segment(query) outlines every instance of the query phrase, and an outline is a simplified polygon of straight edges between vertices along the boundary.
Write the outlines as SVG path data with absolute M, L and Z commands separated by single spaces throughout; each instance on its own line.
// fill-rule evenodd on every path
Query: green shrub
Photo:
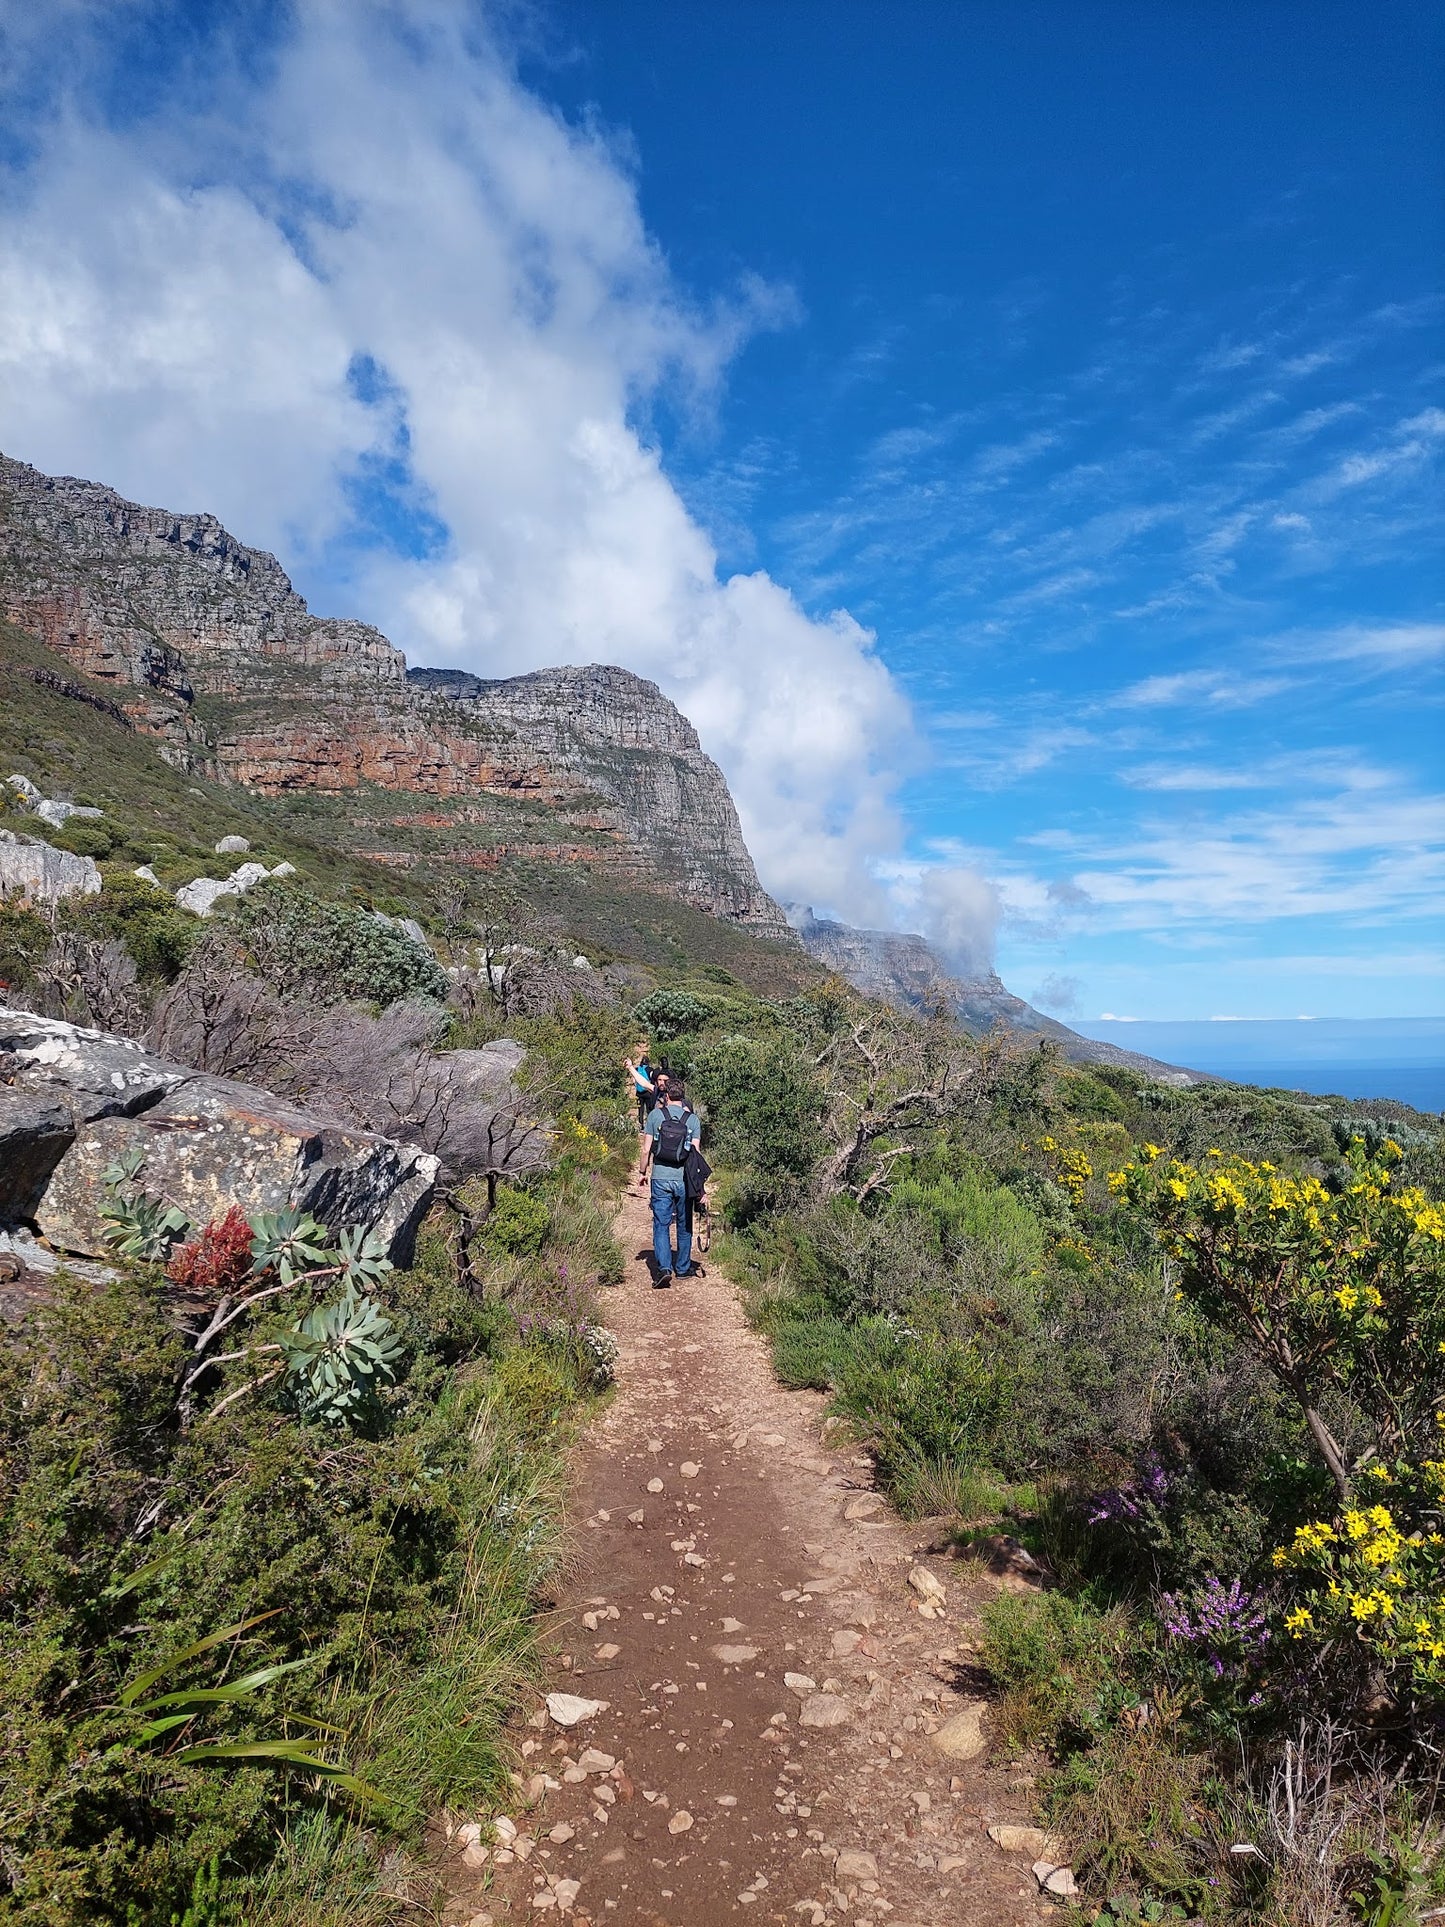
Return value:
M 791 1040 L 774 1038 L 762 1041 L 731 1037 L 698 1053 L 692 1069 L 691 1089 L 708 1110 L 710 1142 L 723 1158 L 756 1174 L 765 1188 L 781 1194 L 794 1189 L 814 1170 L 823 1146 L 821 1131 L 823 1095 L 812 1067 Z
M 1035 1594 L 1000 1593 L 983 1608 L 980 1660 L 1004 1694 L 996 1720 L 1002 1738 L 1019 1745 L 1073 1746 L 1105 1729 L 1131 1697 L 1126 1680 L 1132 1632 L 1127 1614 L 1120 1608 L 1100 1609 L 1085 1598 L 1054 1591 Z
M 281 996 L 310 998 L 323 1003 L 368 1002 L 382 1008 L 407 998 L 426 998 L 442 1003 L 450 990 L 447 975 L 429 951 L 364 910 L 322 900 L 288 883 L 266 882 L 244 895 L 228 912 L 252 968 Z
M 652 993 L 633 1008 L 633 1017 L 650 1031 L 659 1044 L 666 1045 L 686 1034 L 700 1031 L 708 1020 L 709 1006 L 687 991 L 660 989 Z
M 499 1191 L 495 1206 L 485 1223 L 484 1240 L 491 1248 L 512 1257 L 525 1257 L 537 1254 L 546 1240 L 551 1222 L 551 1215 L 544 1200 L 533 1192 L 508 1188 Z
M 108 858 L 116 847 L 119 840 L 115 831 L 103 821 L 72 817 L 59 827 L 43 829 L 45 838 L 51 845 L 79 856 L 100 860 Z

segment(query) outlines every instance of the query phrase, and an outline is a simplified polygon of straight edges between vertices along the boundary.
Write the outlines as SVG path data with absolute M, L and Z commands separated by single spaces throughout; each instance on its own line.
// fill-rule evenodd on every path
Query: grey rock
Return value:
M 273 879 L 282 879 L 291 877 L 298 874 L 296 867 L 288 860 L 284 860 L 275 866 L 270 873 Z
M 138 1149 L 145 1158 L 138 1183 L 203 1224 L 235 1204 L 248 1213 L 302 1208 L 334 1230 L 354 1225 L 377 1233 L 398 1265 L 410 1262 L 417 1228 L 433 1195 L 438 1161 L 416 1147 L 331 1123 L 250 1086 L 197 1073 L 155 1056 L 129 1040 L 9 1010 L 0 1010 L 0 1049 L 16 1060 L 14 1091 L 68 1109 L 74 1119 L 73 1141 L 62 1153 L 32 1216 L 44 1236 L 59 1248 L 99 1258 L 107 1253 L 99 1214 L 105 1169 L 124 1154 Z
M 214 846 L 215 852 L 224 855 L 249 853 L 251 847 L 248 838 L 235 834 L 229 834 L 218 840 Z
M 9 1224 L 33 1218 L 57 1164 L 75 1141 L 76 1123 L 69 1106 L 40 1094 L 0 1084 L 0 1223 Z
M 176 891 L 175 898 L 178 907 L 198 917 L 209 917 L 217 900 L 235 893 L 229 881 L 203 877 L 194 880 Z
M 205 918 L 210 916 L 217 901 L 222 897 L 241 894 L 269 876 L 265 865 L 254 862 L 242 865 L 225 880 L 202 877 L 184 886 L 175 893 L 175 901 L 179 907 L 199 917 Z
M 30 779 L 21 774 L 12 774 L 7 780 L 8 785 L 17 791 L 17 793 L 33 805 L 43 800 L 43 794 Z
M 845 1700 L 835 1694 L 820 1692 L 803 1699 L 798 1716 L 800 1726 L 818 1729 L 831 1729 L 847 1724 L 851 1716 L 850 1708 Z
M 370 913 L 373 920 L 397 930 L 420 948 L 430 952 L 432 947 L 424 930 L 416 919 L 408 917 L 393 917 L 379 911 L 374 910 Z
M 151 867 L 147 865 L 142 865 L 134 869 L 133 875 L 157 888 L 161 887 L 159 879 Z
M 470 1101 L 509 1099 L 514 1093 L 515 1082 L 526 1055 L 525 1047 L 511 1039 L 501 1038 L 475 1049 L 451 1051 L 439 1054 L 438 1061 L 449 1070 L 452 1084 Z
M 85 1123 L 115 1115 L 130 1116 L 148 1108 L 196 1073 L 154 1056 L 133 1040 L 12 1009 L 0 1009 L 0 1052 L 16 1060 L 15 1087 L 67 1104 L 79 1122 Z
M 88 819 L 100 819 L 104 813 L 100 808 L 76 805 L 65 801 L 45 799 L 35 805 L 34 814 L 51 827 L 59 828 L 71 818 Z
M 51 903 L 70 896 L 99 894 L 103 881 L 93 859 L 57 849 L 40 840 L 0 828 L 0 898 L 17 897 L 26 900 Z

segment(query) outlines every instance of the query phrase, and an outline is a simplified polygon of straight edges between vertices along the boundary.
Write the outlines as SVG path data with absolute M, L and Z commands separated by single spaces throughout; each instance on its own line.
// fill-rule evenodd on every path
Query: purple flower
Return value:
M 1161 1502 L 1168 1490 L 1168 1476 L 1157 1455 L 1150 1452 L 1142 1462 L 1134 1481 L 1095 1495 L 1087 1515 L 1088 1524 L 1096 1524 L 1140 1519 L 1146 1506 L 1154 1506 Z
M 1165 1592 L 1157 1604 L 1166 1635 L 1184 1644 L 1207 1648 L 1203 1658 L 1217 1680 L 1261 1653 L 1270 1636 L 1265 1621 L 1265 1613 L 1256 1596 L 1245 1591 L 1237 1577 L 1227 1585 L 1212 1575 L 1199 1590 L 1187 1598 Z

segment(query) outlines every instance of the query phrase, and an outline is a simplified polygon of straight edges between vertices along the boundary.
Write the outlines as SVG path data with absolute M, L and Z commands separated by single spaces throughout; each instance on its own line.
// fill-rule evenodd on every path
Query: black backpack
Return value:
M 663 1106 L 659 1134 L 654 1154 L 654 1163 L 680 1168 L 685 1161 L 689 1147 L 688 1128 L 692 1113 L 691 1107 L 685 1100 L 672 1100 Z M 680 1103 L 683 1115 L 675 1118 L 670 1114 L 670 1105 L 675 1102 Z

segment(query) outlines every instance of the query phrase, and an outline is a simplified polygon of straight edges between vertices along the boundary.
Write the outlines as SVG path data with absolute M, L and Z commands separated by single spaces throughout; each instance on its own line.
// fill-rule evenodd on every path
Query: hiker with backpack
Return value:
M 675 1278 L 686 1278 L 692 1274 L 692 1235 L 687 1183 L 687 1164 L 700 1145 L 701 1123 L 687 1099 L 681 1080 L 671 1077 L 664 1092 L 646 1119 L 638 1175 L 639 1188 L 650 1186 L 657 1288 L 668 1288 Z M 676 1241 L 675 1256 L 673 1248 L 674 1226 Z
M 638 1109 L 638 1126 L 640 1134 L 645 1130 L 647 1115 L 656 1103 L 656 1087 L 653 1071 L 648 1061 L 646 1042 L 638 1043 L 635 1055 L 623 1059 Z

